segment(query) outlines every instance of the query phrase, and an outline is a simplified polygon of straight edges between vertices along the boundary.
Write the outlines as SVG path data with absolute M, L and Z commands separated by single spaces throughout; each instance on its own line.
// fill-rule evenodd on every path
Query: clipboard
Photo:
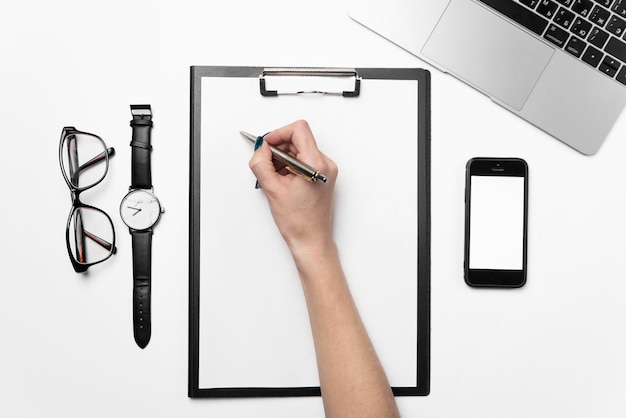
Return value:
M 188 396 L 193 398 L 230 397 L 320 396 L 320 390 L 313 344 L 304 298 L 291 256 L 275 226 L 262 190 L 254 190 L 255 177 L 247 167 L 253 148 L 239 136 L 240 129 L 258 135 L 300 119 L 308 120 L 320 149 L 337 163 L 340 171 L 335 190 L 334 233 L 343 266 L 353 297 L 396 396 L 424 396 L 430 393 L 430 73 L 422 69 L 362 68 L 351 69 L 191 66 L 189 262 L 189 333 Z

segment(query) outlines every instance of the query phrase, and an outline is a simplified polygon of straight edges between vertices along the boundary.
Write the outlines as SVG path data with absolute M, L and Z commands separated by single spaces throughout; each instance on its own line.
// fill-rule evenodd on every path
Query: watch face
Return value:
M 123 199 L 120 206 L 120 214 L 125 224 L 132 229 L 143 230 L 153 226 L 159 220 L 162 210 L 159 202 L 156 196 L 147 190 L 137 189 L 129 192 Z

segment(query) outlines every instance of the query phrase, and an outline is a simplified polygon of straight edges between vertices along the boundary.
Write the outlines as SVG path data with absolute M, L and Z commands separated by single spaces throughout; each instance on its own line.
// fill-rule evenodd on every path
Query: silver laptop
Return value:
M 495 102 L 584 154 L 591 155 L 598 150 L 626 103 L 626 0 L 353 0 L 349 7 L 349 14 L 353 19 L 441 70 L 453 75 L 487 95 Z

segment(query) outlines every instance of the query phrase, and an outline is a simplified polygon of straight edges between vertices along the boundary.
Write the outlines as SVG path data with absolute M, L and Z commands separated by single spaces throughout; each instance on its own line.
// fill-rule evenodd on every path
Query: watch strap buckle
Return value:
M 148 104 L 141 104 L 139 105 L 130 105 L 131 113 L 133 118 L 130 122 L 130 127 L 141 126 L 146 126 L 153 127 L 152 118 L 151 106 Z
M 133 118 L 148 119 L 152 118 L 151 106 L 148 104 L 141 104 L 139 105 L 130 105 Z

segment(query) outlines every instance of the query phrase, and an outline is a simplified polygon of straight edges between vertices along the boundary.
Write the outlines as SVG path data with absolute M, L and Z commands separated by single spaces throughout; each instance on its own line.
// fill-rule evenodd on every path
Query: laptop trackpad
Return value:
M 521 109 L 554 52 L 553 48 L 544 44 L 483 7 L 467 0 L 452 0 L 422 51 L 424 55 L 441 65 L 446 71 L 457 76 L 465 81 L 517 110 Z

